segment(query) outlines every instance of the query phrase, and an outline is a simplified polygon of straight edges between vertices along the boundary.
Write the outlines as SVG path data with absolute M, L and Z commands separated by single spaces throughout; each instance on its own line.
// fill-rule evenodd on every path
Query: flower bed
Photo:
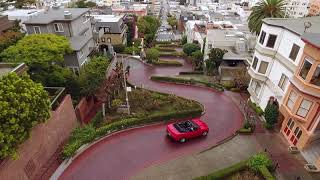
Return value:
M 159 66 L 183 66 L 183 64 L 181 62 L 173 60 L 160 60 L 152 62 L 152 64 Z
M 64 159 L 72 157 L 77 151 L 80 147 L 86 144 L 91 143 L 100 138 L 111 133 L 128 128 L 135 127 L 147 124 L 159 122 L 165 122 L 174 119 L 178 119 L 194 117 L 198 117 L 202 114 L 203 110 L 202 105 L 195 101 L 186 99 L 172 95 L 161 93 L 141 89 L 130 91 L 129 97 L 132 115 L 123 115 L 119 118 L 107 123 L 103 122 L 102 112 L 98 112 L 94 118 L 91 123 L 83 127 L 78 127 L 73 131 L 68 143 L 64 148 L 62 154 L 62 158 Z
M 251 171 L 262 176 L 264 179 L 269 180 L 276 180 L 270 172 L 268 168 L 270 168 L 272 164 L 272 162 L 268 156 L 264 153 L 259 153 L 255 155 L 254 155 L 247 160 L 241 161 L 238 163 L 232 165 L 223 169 L 218 170 L 205 176 L 203 176 L 193 179 L 196 180 L 212 180 L 231 179 L 228 177 L 230 177 L 242 171 L 246 170 Z
M 215 89 L 219 91 L 224 91 L 224 89 L 221 85 L 213 83 L 201 81 L 200 80 L 188 79 L 174 77 L 160 76 L 153 76 L 152 75 L 151 80 L 155 81 L 166 82 L 178 83 L 185 84 L 192 84 L 192 85 L 196 84 L 205 85 L 206 87 L 210 87 Z

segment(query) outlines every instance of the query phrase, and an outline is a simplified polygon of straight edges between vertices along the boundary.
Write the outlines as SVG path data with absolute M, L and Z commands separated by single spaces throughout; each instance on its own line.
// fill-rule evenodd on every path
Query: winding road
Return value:
M 204 105 L 206 113 L 201 117 L 208 124 L 210 131 L 207 137 L 191 140 L 183 144 L 174 142 L 166 138 L 165 128 L 166 124 L 153 125 L 129 130 L 107 137 L 92 146 L 81 154 L 68 166 L 59 179 L 64 180 L 74 179 L 75 180 L 107 180 L 128 179 L 133 175 L 139 172 L 144 168 L 154 164 L 163 162 L 188 154 L 204 150 L 215 145 L 233 134 L 241 125 L 243 116 L 238 108 L 230 98 L 224 93 L 214 91 L 206 88 L 155 82 L 148 79 L 153 75 L 175 75 L 182 71 L 192 71 L 191 64 L 185 63 L 183 67 L 155 67 L 146 65 L 135 59 L 130 58 L 125 61 L 131 66 L 129 81 L 134 85 L 161 92 L 174 94 L 197 101 Z

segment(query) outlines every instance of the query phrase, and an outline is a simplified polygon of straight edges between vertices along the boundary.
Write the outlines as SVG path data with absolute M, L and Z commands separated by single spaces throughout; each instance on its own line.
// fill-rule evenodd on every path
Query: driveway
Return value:
M 183 144 L 173 142 L 166 137 L 165 128 L 165 124 L 154 125 L 122 132 L 106 138 L 94 145 L 78 156 L 60 177 L 60 179 L 95 180 L 110 179 L 114 180 L 121 179 L 128 179 L 149 166 L 174 159 L 183 155 L 189 154 L 200 151 L 215 145 L 233 134 L 241 125 L 243 118 L 242 114 L 238 108 L 226 94 L 205 88 L 154 82 L 149 79 L 151 75 L 176 75 L 181 71 L 192 71 L 191 64 L 186 64 L 182 67 L 158 67 L 148 66 L 137 60 L 129 59 L 125 62 L 131 66 L 129 81 L 134 85 L 161 92 L 175 94 L 179 96 L 195 100 L 204 105 L 206 113 L 201 118 L 208 123 L 210 130 L 209 135 L 205 138 L 191 140 Z

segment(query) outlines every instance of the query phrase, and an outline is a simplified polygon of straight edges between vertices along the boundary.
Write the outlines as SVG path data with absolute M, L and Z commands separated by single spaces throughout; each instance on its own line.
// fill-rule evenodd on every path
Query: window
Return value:
M 268 66 L 268 62 L 262 61 L 261 60 L 260 66 L 258 72 L 262 74 L 265 74 L 267 70 Z
M 301 103 L 299 108 L 297 112 L 297 116 L 298 115 L 302 117 L 306 117 L 313 103 L 311 101 L 304 99 Z
M 54 27 L 55 32 L 64 32 L 63 25 L 60 23 L 56 23 L 55 22 Z
M 312 63 L 306 59 L 305 58 L 304 63 L 300 71 L 300 75 L 299 73 L 300 77 L 302 77 L 303 79 L 307 79 L 306 78 L 309 72 L 312 65 Z
M 287 107 L 291 110 L 292 110 L 296 101 L 298 97 L 297 93 L 296 93 L 293 91 L 291 91 L 290 95 L 289 95 L 287 103 Z
M 267 32 L 261 31 L 259 42 L 259 43 L 263 45 L 265 39 L 266 33 Z
M 33 27 L 34 29 L 34 33 L 37 34 L 41 34 L 41 31 L 39 26 L 35 26 Z
M 300 49 L 300 47 L 298 45 L 294 44 L 293 45 L 291 51 L 289 55 L 289 58 L 294 61 L 295 61 Z
M 103 27 L 104 31 L 105 34 L 110 32 L 110 27 Z
M 111 43 L 111 38 L 107 38 L 107 42 L 110 43 Z
M 316 85 L 316 86 L 320 86 L 320 65 L 318 65 L 315 70 L 311 80 L 310 83 Z
M 270 34 L 268 39 L 267 44 L 266 46 L 270 48 L 274 48 L 275 43 L 277 38 L 277 35 Z
M 284 90 L 288 83 L 288 77 L 284 74 L 283 73 L 278 84 L 279 87 L 283 90 Z
M 258 58 L 256 57 L 254 57 L 254 60 L 252 64 L 252 68 L 255 70 L 257 66 L 258 60 Z
M 105 38 L 103 36 L 101 39 L 101 42 L 105 42 Z

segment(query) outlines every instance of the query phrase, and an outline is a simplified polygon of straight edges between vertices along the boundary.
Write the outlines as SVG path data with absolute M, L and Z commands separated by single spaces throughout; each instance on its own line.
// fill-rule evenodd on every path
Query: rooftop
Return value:
M 304 34 L 303 34 L 301 38 L 311 44 L 319 48 L 320 48 L 320 33 L 306 33 Z
M 109 15 L 93 15 L 91 16 L 95 18 L 94 19 L 99 21 L 102 22 L 118 22 L 122 17 L 123 16 Z
M 47 11 L 43 12 L 44 13 L 39 16 L 35 17 L 29 20 L 24 22 L 24 24 L 48 24 L 54 21 L 71 21 L 75 19 L 89 11 L 89 8 L 61 8 L 61 7 L 57 9 L 52 8 Z M 66 19 L 64 13 L 65 15 L 65 11 L 69 11 L 71 14 L 71 18 Z
M 1 13 L 4 15 L 12 16 L 16 17 L 27 16 L 31 16 L 40 12 L 42 12 L 45 10 L 41 9 L 16 9 L 12 10 L 8 10 Z
M 306 30 L 306 32 L 311 33 L 318 33 L 320 28 L 320 16 L 312 16 L 314 17 L 295 18 L 267 18 L 263 20 L 263 22 L 269 25 L 277 26 L 282 28 L 287 29 L 299 35 L 303 35 L 305 32 L 305 23 L 311 22 L 311 27 Z

